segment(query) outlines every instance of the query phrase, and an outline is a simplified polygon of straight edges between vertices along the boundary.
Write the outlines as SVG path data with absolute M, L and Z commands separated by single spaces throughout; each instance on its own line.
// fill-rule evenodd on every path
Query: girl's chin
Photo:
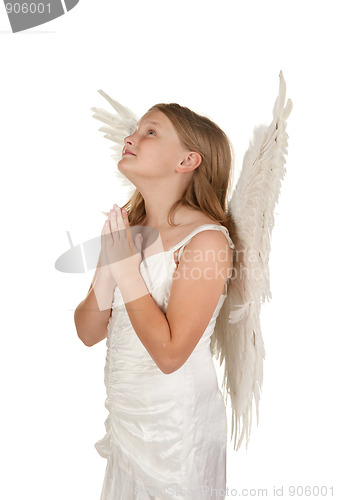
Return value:
M 128 154 L 124 154 L 121 159 L 120 161 L 124 160 L 125 159 L 136 158 L 136 156 L 134 155 Z
M 118 162 L 117 165 L 125 165 L 125 166 L 129 164 L 131 164 L 130 161 L 130 160 L 135 157 L 133 157 L 130 155 L 125 155 L 127 156 L 123 156 Z

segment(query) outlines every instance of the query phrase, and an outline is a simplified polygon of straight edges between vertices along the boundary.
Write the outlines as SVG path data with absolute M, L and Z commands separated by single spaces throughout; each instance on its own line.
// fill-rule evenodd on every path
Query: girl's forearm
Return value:
M 149 353 L 152 358 L 160 369 L 165 373 L 170 373 L 173 360 L 172 341 L 171 334 L 168 322 L 165 315 L 158 306 L 150 294 L 139 271 L 133 275 L 127 276 L 119 286 L 130 320 L 135 331 L 140 340 Z
M 107 325 L 110 317 L 114 291 L 116 283 L 111 274 L 106 272 L 108 270 L 100 267 L 95 274 L 92 286 L 89 291 L 86 298 L 78 305 L 75 311 L 74 319 L 78 335 L 85 345 L 92 346 L 107 336 Z
M 100 311 L 111 310 L 115 287 L 116 287 L 116 282 L 109 271 L 108 267 L 101 267 L 98 271 L 96 278 L 94 280 L 92 289 L 88 295 L 93 291 L 94 293 L 92 294 L 93 298 L 92 303 L 93 308 Z

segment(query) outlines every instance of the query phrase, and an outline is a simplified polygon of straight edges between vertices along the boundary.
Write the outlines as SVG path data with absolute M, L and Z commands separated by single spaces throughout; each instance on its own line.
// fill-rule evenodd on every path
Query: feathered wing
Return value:
M 225 358 L 224 381 L 224 393 L 230 395 L 232 410 L 232 439 L 234 433 L 234 449 L 239 449 L 245 436 L 247 448 L 251 430 L 253 396 L 255 400 L 257 425 L 259 421 L 259 402 L 263 379 L 263 363 L 265 352 L 260 325 L 261 304 L 271 297 L 269 277 L 269 261 L 271 232 L 274 224 L 274 211 L 280 192 L 281 181 L 285 174 L 285 154 L 287 154 L 288 136 L 286 132 L 286 121 L 292 109 L 292 103 L 290 99 L 285 103 L 286 84 L 281 70 L 279 93 L 273 109 L 273 120 L 269 127 L 262 125 L 255 128 L 253 138 L 244 157 L 241 173 L 229 204 L 229 209 L 237 225 L 240 247 L 236 246 L 234 253 L 244 255 L 244 264 L 234 268 L 227 296 L 218 318 L 215 330 L 211 339 L 211 349 L 216 358 L 220 358 L 220 365 Z
M 107 124 L 98 130 L 105 133 L 104 137 L 114 142 L 114 145 L 110 147 L 114 152 L 112 156 L 116 163 L 122 158 L 122 152 L 124 145 L 124 139 L 135 131 L 138 120 L 137 116 L 129 109 L 110 97 L 103 90 L 97 90 L 111 105 L 117 113 L 113 115 L 103 109 L 94 107 L 90 109 L 94 112 L 93 118 L 97 119 Z M 117 169 L 113 172 L 116 176 L 118 184 L 123 186 L 128 189 L 128 198 L 130 198 L 136 187 L 123 175 Z

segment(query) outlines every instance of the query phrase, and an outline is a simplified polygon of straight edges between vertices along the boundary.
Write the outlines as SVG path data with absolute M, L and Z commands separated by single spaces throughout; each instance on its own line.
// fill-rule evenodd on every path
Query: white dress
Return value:
M 210 337 L 214 330 L 215 322 L 226 295 L 221 295 L 212 317 L 197 345 L 183 366 L 171 374 L 164 374 L 157 366 L 139 339 L 132 326 L 119 289 L 116 286 L 112 306 L 112 313 L 108 324 L 106 364 L 104 370 L 104 381 L 107 392 L 105 404 L 109 414 L 105 422 L 106 435 L 94 445 L 98 452 L 107 462 L 100 500 L 153 500 L 169 498 L 176 500 L 202 500 L 224 498 L 226 485 L 226 454 L 227 432 L 226 411 L 223 397 L 220 391 L 210 349 Z M 151 295 L 162 311 L 166 312 L 175 269 L 174 252 L 179 248 L 178 261 L 186 244 L 198 232 L 210 229 L 220 230 L 226 235 L 233 253 L 234 246 L 225 227 L 214 224 L 205 224 L 195 229 L 179 243 L 167 251 L 152 255 L 141 262 L 140 271 Z

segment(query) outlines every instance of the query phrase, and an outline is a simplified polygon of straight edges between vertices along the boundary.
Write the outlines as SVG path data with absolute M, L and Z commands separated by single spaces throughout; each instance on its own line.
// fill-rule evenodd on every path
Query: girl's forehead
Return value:
M 152 121 L 151 122 L 153 123 L 162 124 L 164 125 L 166 121 L 166 117 L 164 113 L 163 113 L 159 110 L 153 110 L 144 114 L 139 121 L 138 126 L 140 122 L 143 123 Z

